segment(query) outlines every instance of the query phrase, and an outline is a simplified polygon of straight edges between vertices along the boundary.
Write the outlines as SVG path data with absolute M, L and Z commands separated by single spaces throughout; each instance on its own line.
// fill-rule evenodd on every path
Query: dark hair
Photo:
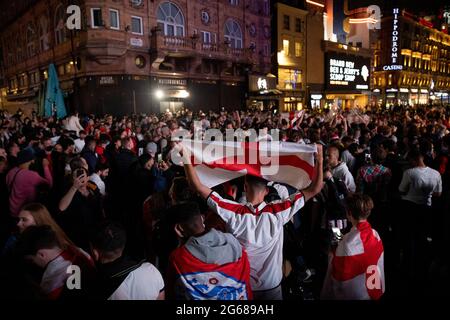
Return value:
M 94 137 L 89 135 L 90 136 L 86 136 L 85 140 L 85 144 L 87 147 L 90 143 L 95 142 L 96 142 L 95 138 Z
M 417 147 L 413 147 L 408 153 L 408 154 L 407 158 L 410 160 L 418 161 L 422 158 L 424 157 L 424 156 L 421 151 Z
M 354 139 L 353 139 L 349 136 L 344 136 L 342 139 L 342 143 L 349 143 L 349 144 L 353 143 Z
M 266 187 L 267 185 L 267 181 L 264 179 L 263 178 L 251 175 L 246 175 L 245 178 L 248 184 L 249 184 L 256 187 Z
M 348 147 L 349 152 L 353 154 L 357 152 L 359 145 L 356 143 L 352 143 L 349 147 L 349 149 Z
M 74 145 L 74 141 L 70 138 L 61 138 L 58 140 L 58 144 L 60 144 L 64 152 L 65 151 L 71 146 Z
M 35 255 L 38 250 L 45 249 L 51 249 L 57 247 L 61 247 L 56 234 L 54 230 L 48 225 L 42 225 L 40 226 L 31 226 L 25 229 L 22 233 L 19 240 L 18 247 L 20 251 L 23 255 Z
M 83 168 L 83 164 L 84 164 L 80 156 L 76 156 L 70 161 L 69 165 L 72 172 L 73 172 L 77 169 Z
M 373 202 L 370 196 L 363 194 L 357 193 L 349 194 L 346 200 L 347 208 L 349 214 L 356 220 L 360 220 L 368 218 L 374 206 Z
M 396 152 L 397 148 L 397 147 L 396 143 L 392 140 L 391 139 L 387 139 L 382 142 L 382 147 L 390 152 Z
M 147 153 L 142 154 L 139 158 L 139 164 L 143 167 L 144 167 L 146 163 L 150 161 L 152 158 L 153 160 L 153 156 Z
M 170 225 L 181 224 L 190 224 L 194 222 L 194 218 L 202 214 L 201 213 L 200 208 L 196 202 L 184 202 L 186 203 L 181 203 L 174 206 L 170 208 L 168 214 L 167 219 Z
M 99 251 L 103 253 L 117 254 L 119 251 L 123 251 L 125 247 L 127 239 L 126 233 L 123 227 L 117 223 L 109 221 L 107 221 L 100 225 L 94 236 L 92 237 L 91 242 L 92 247 Z
M 95 168 L 95 172 L 103 171 L 104 170 L 109 169 L 109 165 L 106 163 L 102 163 L 99 161 L 98 161 Z
M 373 148 L 372 149 L 370 155 L 371 155 L 371 159 L 373 164 L 382 164 L 385 159 L 385 157 L 383 157 L 383 149 L 379 146 L 381 145 L 378 145 Z
M 327 151 L 328 153 L 330 148 L 335 148 L 338 152 L 338 159 L 341 159 L 342 147 L 341 145 L 336 143 L 334 143 L 330 144 L 327 148 Z
M 171 191 L 174 195 L 175 200 L 179 203 L 188 201 L 192 199 L 194 195 L 194 194 L 190 188 L 187 179 L 184 177 L 175 177 L 172 182 Z
M 117 135 L 113 137 L 111 142 L 113 143 L 111 144 L 115 144 L 117 141 L 121 140 L 120 136 Z

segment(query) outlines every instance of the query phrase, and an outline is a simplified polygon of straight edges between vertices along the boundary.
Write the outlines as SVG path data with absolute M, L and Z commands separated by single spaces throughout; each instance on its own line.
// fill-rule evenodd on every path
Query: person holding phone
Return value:
M 95 226 L 104 219 L 101 197 L 98 187 L 93 182 L 89 181 L 88 171 L 84 168 L 78 168 L 73 171 L 73 184 L 59 202 L 58 208 L 60 212 L 63 228 L 76 245 L 85 250 L 89 250 L 89 240 L 90 236 L 95 229 Z

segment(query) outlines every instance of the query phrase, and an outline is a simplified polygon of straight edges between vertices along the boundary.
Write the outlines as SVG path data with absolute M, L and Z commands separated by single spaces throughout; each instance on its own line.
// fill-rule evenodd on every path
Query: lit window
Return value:
M 301 43 L 299 42 L 295 42 L 295 56 L 297 57 L 301 57 L 301 50 L 302 52 Z
M 285 56 L 289 56 L 289 40 L 284 39 L 283 42 L 283 49 Z

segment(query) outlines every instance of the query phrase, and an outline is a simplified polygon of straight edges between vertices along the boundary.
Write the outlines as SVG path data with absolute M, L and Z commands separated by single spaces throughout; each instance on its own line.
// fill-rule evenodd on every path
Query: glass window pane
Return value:
M 167 34 L 165 34 L 169 36 L 173 36 L 175 35 L 174 32 L 174 26 L 172 25 L 167 25 Z
M 177 31 L 176 35 L 179 36 L 184 36 L 183 27 L 179 26 L 177 27 Z

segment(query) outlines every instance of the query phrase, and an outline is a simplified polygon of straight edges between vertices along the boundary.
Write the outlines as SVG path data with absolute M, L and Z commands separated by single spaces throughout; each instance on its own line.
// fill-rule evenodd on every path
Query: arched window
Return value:
M 170 2 L 164 2 L 158 7 L 157 16 L 157 21 L 160 28 L 164 31 L 164 35 L 169 36 L 185 36 L 185 24 L 183 15 L 180 9 L 174 4 Z
M 239 49 L 243 47 L 242 31 L 238 23 L 231 19 L 226 22 L 224 34 L 225 34 L 225 39 L 228 41 L 231 48 L 239 48 Z
M 65 18 L 66 14 L 63 6 L 61 4 L 57 9 L 55 15 L 55 37 L 56 45 L 58 45 L 66 41 L 65 24 Z
M 27 49 L 27 53 L 28 57 L 31 57 L 35 55 L 36 51 L 36 31 L 33 23 L 29 23 L 27 27 L 26 35 Z
M 41 16 L 40 20 L 39 21 L 39 41 L 40 49 L 42 52 L 47 50 L 49 49 L 48 32 L 48 20 L 45 16 Z

